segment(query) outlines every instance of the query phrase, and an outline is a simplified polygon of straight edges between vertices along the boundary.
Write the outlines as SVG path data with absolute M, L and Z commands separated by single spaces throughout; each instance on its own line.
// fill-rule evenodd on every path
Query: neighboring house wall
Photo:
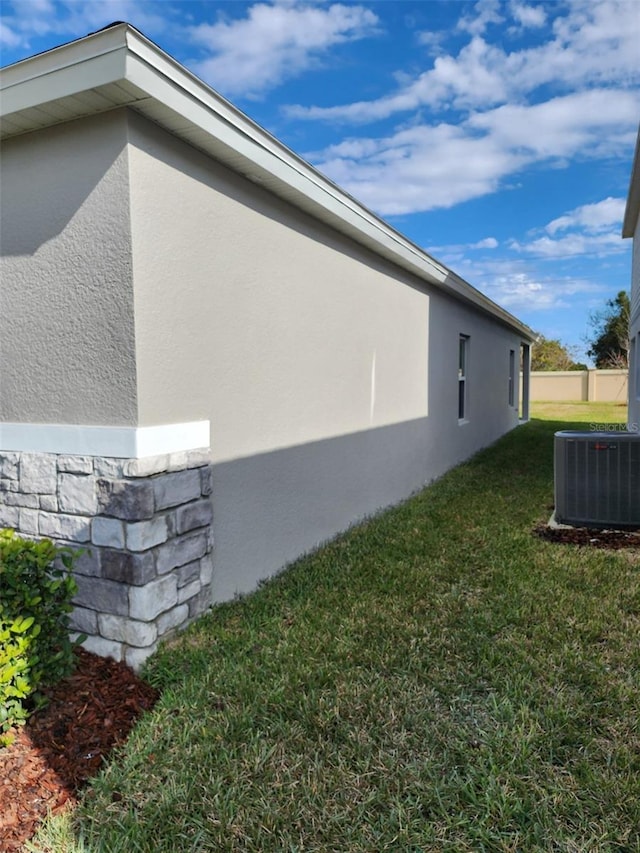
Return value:
M 130 123 L 133 244 L 140 417 L 142 423 L 208 419 L 212 424 L 215 548 L 214 598 L 221 599 L 253 588 L 257 581 L 356 520 L 406 496 L 518 423 L 517 407 L 508 405 L 509 350 L 519 351 L 520 339 L 500 324 L 429 287 L 223 167 L 136 115 Z M 457 424 L 459 334 L 469 335 L 468 424 Z
M 640 422 L 640 130 L 637 139 L 622 230 L 622 237 L 633 238 L 630 307 L 629 350 L 629 368 L 628 421 L 637 427 Z
M 627 403 L 628 383 L 628 371 L 620 369 L 600 370 L 593 369 L 582 371 L 533 371 L 530 376 L 531 385 L 530 394 L 531 401 L 579 401 Z
M 632 265 L 631 303 L 630 334 L 630 355 L 629 378 L 629 423 L 640 424 L 640 219 L 637 220 L 633 240 Z M 640 174 L 637 178 L 640 182 Z

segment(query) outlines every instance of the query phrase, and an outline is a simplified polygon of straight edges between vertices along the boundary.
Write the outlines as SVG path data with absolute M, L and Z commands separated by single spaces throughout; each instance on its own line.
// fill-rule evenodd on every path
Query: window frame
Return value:
M 640 401 L 640 331 L 635 336 L 631 338 L 630 345 L 629 361 L 630 373 L 629 379 L 632 383 L 633 395 L 636 401 Z
M 519 384 L 518 395 L 518 404 L 517 406 L 519 419 L 524 422 L 529 421 L 530 411 L 530 378 L 531 356 L 531 342 L 521 341 L 520 348 L 520 356 L 519 375 L 522 374 L 522 380 Z
M 516 382 L 515 365 L 515 349 L 509 349 L 509 366 L 508 389 L 508 403 L 509 407 L 514 408 L 516 404 L 515 403 L 516 398 L 515 389 Z
M 463 424 L 468 422 L 468 378 L 470 339 L 470 335 L 459 333 L 458 361 L 458 423 Z

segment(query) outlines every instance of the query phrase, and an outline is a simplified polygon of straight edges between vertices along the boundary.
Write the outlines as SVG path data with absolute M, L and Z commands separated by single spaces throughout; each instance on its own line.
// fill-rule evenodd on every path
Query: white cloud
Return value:
M 425 105 L 434 108 L 445 105 L 466 109 L 478 104 L 493 105 L 506 101 L 509 93 L 509 82 L 501 70 L 501 50 L 488 44 L 481 37 L 474 37 L 455 58 L 448 55 L 438 56 L 434 61 L 433 68 L 407 83 L 394 93 L 372 101 L 361 101 L 346 105 L 329 107 L 290 105 L 284 108 L 284 113 L 294 118 L 361 123 L 384 119 L 398 113 L 414 111 Z
M 436 53 L 440 51 L 441 46 L 445 39 L 446 35 L 444 31 L 422 31 L 416 34 L 416 39 L 419 44 L 427 48 L 431 52 Z
M 498 242 L 494 237 L 489 237 L 481 240 L 468 247 L 471 249 L 494 249 L 498 247 Z
M 66 0 L 62 5 L 70 11 L 70 19 L 79 29 L 83 26 L 88 25 L 98 28 L 115 21 L 127 21 L 145 33 L 160 32 L 166 29 L 172 9 L 170 4 L 165 4 L 161 7 L 141 0 L 92 0 L 88 2 L 84 0 Z M 157 14 L 152 8 L 161 9 Z
M 537 280 L 533 280 L 523 273 L 516 273 L 510 276 L 503 276 L 497 279 L 486 289 L 489 296 L 503 306 L 513 311 L 519 311 L 523 309 L 532 310 L 548 310 L 552 308 L 565 307 L 567 303 L 558 293 L 557 288 L 546 286 Z
M 516 251 L 532 256 L 554 260 L 579 256 L 593 256 L 602 257 L 628 251 L 629 247 L 622 239 L 619 233 L 610 232 L 605 234 L 594 234 L 574 233 L 555 239 L 545 236 L 527 243 L 512 242 L 510 246 Z
M 602 303 L 608 291 L 608 285 L 581 277 L 578 269 L 593 269 L 601 279 L 606 263 L 612 268 L 611 261 L 600 261 L 594 267 L 593 258 L 609 258 L 631 250 L 621 238 L 619 231 L 620 199 L 606 198 L 599 202 L 580 206 L 535 231 L 548 233 L 529 241 L 517 239 L 504 240 L 499 244 L 495 238 L 486 238 L 475 243 L 431 246 L 427 251 L 448 266 L 496 302 L 534 325 L 541 322 L 538 315 L 548 315 L 560 309 L 568 310 L 574 319 L 583 315 L 586 329 L 588 310 Z M 587 265 L 580 267 L 577 261 L 582 258 L 589 259 Z M 502 251 L 481 251 L 494 246 Z M 560 237 L 548 236 L 552 232 Z
M 213 24 L 200 24 L 190 28 L 189 33 L 193 42 L 204 47 L 211 55 L 194 65 L 196 72 L 215 87 L 227 93 L 255 95 L 301 73 L 334 45 L 372 35 L 376 30 L 379 18 L 364 6 L 336 4 L 319 7 L 293 3 L 256 3 L 248 9 L 247 17 L 233 20 L 222 19 Z
M 620 229 L 624 215 L 626 203 L 625 198 L 617 198 L 609 197 L 599 202 L 585 205 L 575 208 L 562 216 L 553 220 L 545 226 L 545 230 L 553 236 L 556 232 L 576 228 L 583 228 L 586 232 L 591 234 L 610 229 L 613 225 Z
M 504 176 L 516 171 L 528 161 L 520 152 L 500 144 L 488 134 L 481 136 L 470 134 L 464 127 L 443 124 L 433 127 L 424 125 L 405 129 L 385 139 L 347 142 L 327 149 L 320 157 L 319 168 L 356 197 L 383 214 L 400 214 L 450 206 L 495 191 Z M 353 152 L 360 150 L 357 160 Z
M 1 39 L 0 44 L 7 47 L 28 46 L 30 36 L 40 36 L 56 30 L 56 8 L 52 0 L 25 0 L 21 3 L 13 3 L 3 11 L 3 19 L 0 31 Z
M 587 280 L 572 276 L 550 277 L 548 273 L 542 273 L 519 259 L 510 259 L 502 257 L 492 261 L 470 261 L 466 259 L 457 262 L 456 271 L 493 300 L 513 313 L 548 312 L 570 307 L 576 298 L 582 303 L 587 296 L 598 294 L 602 291 L 602 287 Z
M 4 46 L 8 48 L 14 48 L 19 47 L 25 43 L 24 37 L 13 27 L 2 21 L 0 21 L 0 46 Z
M 524 151 L 533 159 L 560 158 L 582 152 L 586 158 L 613 154 L 628 146 L 629 132 L 635 130 L 640 101 L 640 93 L 605 89 L 591 89 L 555 98 L 536 105 L 505 105 L 494 110 L 475 114 L 468 120 L 467 127 L 486 131 L 505 148 Z
M 638 80 L 638 44 L 640 40 L 640 18 L 636 3 L 628 0 L 573 0 L 568 15 L 556 17 L 553 23 L 554 38 L 538 47 L 510 55 L 505 69 L 510 71 L 519 90 L 525 92 L 549 83 L 573 87 L 606 83 L 616 86 L 629 86 Z
M 450 259 L 455 257 L 455 261 L 464 256 L 465 252 L 478 250 L 495 249 L 499 246 L 499 242 L 493 237 L 488 237 L 471 244 L 449 244 L 442 246 L 433 246 L 427 247 L 426 251 L 433 256 L 440 258 L 446 257 Z
M 546 21 L 546 12 L 542 6 L 532 6 L 516 2 L 511 2 L 511 13 L 521 26 L 527 28 L 538 28 L 543 26 Z
M 229 94 L 256 95 L 315 64 L 335 45 L 372 35 L 377 32 L 378 17 L 364 6 L 341 3 L 317 6 L 312 3 L 282 0 L 273 3 L 257 2 L 247 8 L 246 16 L 238 19 L 221 16 L 215 23 L 189 24 L 179 4 L 137 0 L 14 0 L 5 0 L 6 9 L 0 28 L 0 44 L 6 47 L 29 47 L 34 38 L 54 34 L 69 37 L 79 37 L 117 20 L 129 21 L 148 35 L 156 35 L 172 27 L 193 47 L 197 47 L 205 57 L 189 65 L 208 82 Z
M 500 13 L 500 3 L 496 0 L 479 0 L 474 7 L 473 15 L 464 16 L 458 23 L 458 29 L 468 32 L 474 35 L 482 34 L 487 28 L 489 24 L 498 24 L 502 23 L 504 19 Z
M 405 81 L 395 92 L 374 100 L 323 108 L 296 105 L 288 107 L 286 112 L 298 118 L 333 121 L 363 122 L 380 120 L 402 112 L 414 111 L 421 106 L 464 110 L 483 109 L 502 103 L 521 102 L 533 96 L 543 85 L 554 85 L 562 91 L 589 86 L 605 86 L 617 89 L 633 86 L 640 78 L 638 47 L 640 40 L 640 17 L 636 3 L 628 0 L 572 0 L 566 14 L 555 17 L 552 36 L 541 45 L 507 53 L 502 45 L 493 45 L 481 35 L 497 7 L 490 3 L 477 18 L 478 25 L 464 18 L 461 26 L 473 36 L 457 55 L 439 55 L 433 62 L 432 67 Z M 519 24 L 533 26 L 544 12 L 542 6 L 514 5 L 514 14 Z
M 514 251 L 532 257 L 556 260 L 581 256 L 604 257 L 629 251 L 629 247 L 621 237 L 621 224 L 625 206 L 625 199 L 609 197 L 599 202 L 580 206 L 553 220 L 543 227 L 546 234 L 526 242 L 512 240 L 509 245 Z
M 308 156 L 318 167 L 359 199 L 382 214 L 394 215 L 447 207 L 494 192 L 511 176 L 532 165 L 579 157 L 585 159 L 626 151 L 635 135 L 636 117 L 640 108 L 640 93 L 592 90 L 570 95 L 532 106 L 505 106 L 476 115 L 459 124 L 418 125 L 402 129 L 383 138 L 353 138 Z
M 71 38 L 83 36 L 117 20 L 128 21 L 146 32 L 160 32 L 166 25 L 166 15 L 152 12 L 150 5 L 142 0 L 75 0 L 15 0 L 11 3 L 6 0 L 2 24 L 0 24 L 0 45 L 13 48 L 20 47 L 29 48 L 34 38 L 55 34 Z

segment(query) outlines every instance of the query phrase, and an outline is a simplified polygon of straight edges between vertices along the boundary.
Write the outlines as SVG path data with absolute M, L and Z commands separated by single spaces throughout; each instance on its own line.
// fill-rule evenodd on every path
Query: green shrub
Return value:
M 26 619 L 17 619 L 10 623 L 0 620 L 0 733 L 12 725 L 24 723 L 28 715 L 26 701 L 32 692 L 31 670 L 29 654 L 33 641 L 39 633 L 39 627 L 34 624 L 33 616 Z M 0 746 L 9 742 L 10 738 L 5 734 L 0 734 Z
M 84 637 L 73 643 L 69 637 L 69 614 L 72 609 L 71 601 L 77 590 L 77 585 L 70 572 L 77 553 L 66 547 L 59 547 L 49 540 L 34 541 L 23 539 L 10 530 L 0 530 L 0 745 L 7 740 L 6 732 L 14 725 L 23 723 L 32 711 L 46 702 L 39 690 L 57 681 L 71 672 L 74 666 L 74 648 Z

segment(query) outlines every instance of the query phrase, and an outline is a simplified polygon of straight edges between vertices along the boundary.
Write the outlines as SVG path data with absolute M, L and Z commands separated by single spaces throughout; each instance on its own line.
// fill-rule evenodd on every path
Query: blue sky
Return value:
M 590 316 L 630 283 L 631 245 L 620 234 L 640 111 L 640 0 L 479 0 L 432 0 L 357 2 L 254 2 L 198 0 L 2 0 L 0 34 L 3 65 L 83 35 L 117 19 L 129 21 L 223 95 L 403 233 L 536 330 L 574 347 L 583 359 Z

